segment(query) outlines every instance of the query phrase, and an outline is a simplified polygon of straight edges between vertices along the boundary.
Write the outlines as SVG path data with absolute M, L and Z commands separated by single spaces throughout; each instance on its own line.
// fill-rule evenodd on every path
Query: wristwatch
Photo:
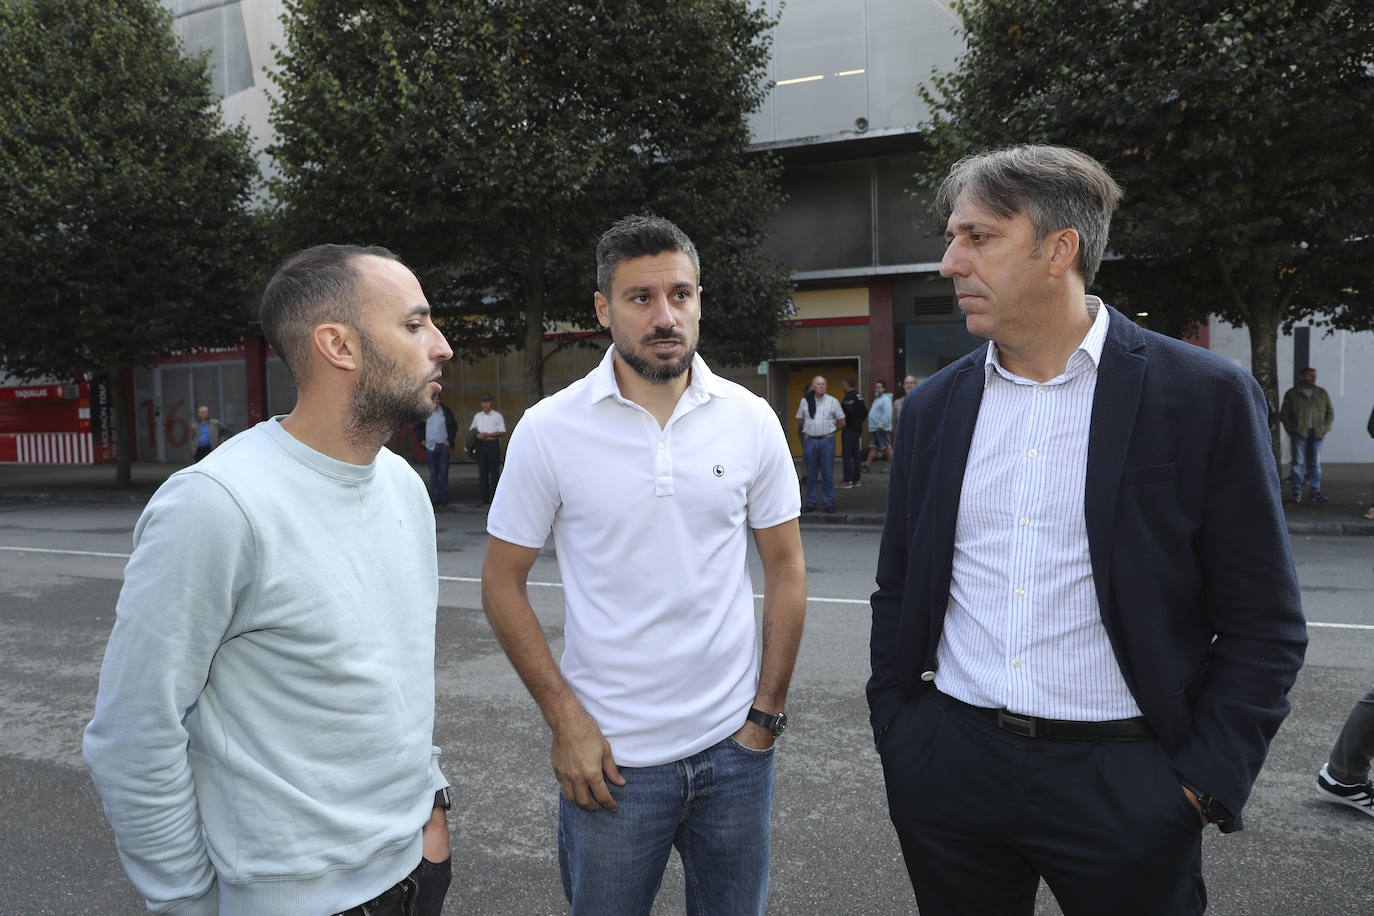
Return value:
M 436 791 L 434 798 L 433 808 L 442 808 L 447 811 L 451 809 L 452 805 L 452 798 L 450 788 L 446 786 Z
M 747 716 L 747 720 L 755 723 L 769 730 L 775 738 L 781 736 L 788 724 L 788 718 L 786 712 L 781 712 L 775 715 L 771 715 L 760 710 L 756 707 L 751 707 Z
M 1195 795 L 1202 812 L 1209 822 L 1215 824 L 1220 828 L 1229 827 L 1233 819 L 1232 814 L 1212 795 L 1204 792 L 1186 782 L 1181 784 Z

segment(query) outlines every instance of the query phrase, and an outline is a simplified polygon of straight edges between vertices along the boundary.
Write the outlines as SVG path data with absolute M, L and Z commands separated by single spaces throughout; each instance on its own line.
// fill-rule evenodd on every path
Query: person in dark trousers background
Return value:
M 1371 689 L 1351 710 L 1325 764 L 1318 773 L 1316 780 L 1319 792 L 1331 800 L 1350 806 L 1370 816 L 1374 816 L 1374 786 L 1370 781 L 1370 766 L 1374 756 L 1374 689 Z
M 493 497 L 499 478 L 501 463 L 501 449 L 500 440 L 507 432 L 502 414 L 493 409 L 492 395 L 484 394 L 481 398 L 479 410 L 469 427 L 477 431 L 476 455 L 479 472 L 479 507 L 487 505 Z
M 1374 409 L 1371 409 L 1371 413 L 1367 423 L 1367 433 L 1374 439 Z M 1367 519 L 1374 520 L 1374 506 L 1372 506 L 1363 514 L 1363 518 Z
M 876 579 L 868 699 L 893 821 L 922 916 L 1031 916 L 1042 877 L 1066 916 L 1190 916 L 1206 909 L 1200 836 L 1208 822 L 1235 832 L 1272 738 L 1290 708 L 1287 697 L 1308 643 L 1271 448 L 1264 394 L 1252 375 L 1206 350 L 1142 329 L 1086 291 L 1095 276 L 1121 190 L 1097 161 L 1063 147 L 1023 146 L 960 159 L 937 195 L 938 210 L 948 218 L 941 274 L 951 279 L 969 331 L 991 342 L 930 377 L 904 398 Z
M 844 390 L 840 403 L 845 419 L 845 423 L 841 433 L 843 477 L 840 488 L 861 487 L 862 458 L 861 449 L 861 439 L 864 420 L 867 416 L 868 409 L 860 393 L 855 386 L 853 379 L 843 378 L 842 382 Z

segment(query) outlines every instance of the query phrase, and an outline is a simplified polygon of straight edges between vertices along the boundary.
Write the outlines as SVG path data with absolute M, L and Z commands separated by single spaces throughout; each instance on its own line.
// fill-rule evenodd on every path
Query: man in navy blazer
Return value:
M 893 817 L 922 916 L 1032 914 L 1038 880 L 1044 878 L 1066 914 L 1189 914 L 1206 909 L 1199 836 L 1209 821 L 1225 832 L 1241 829 L 1241 810 L 1289 705 L 1286 697 L 1302 661 L 1306 636 L 1267 425 L 1267 401 L 1252 376 L 1207 351 L 1142 329 L 1086 291 L 1098 267 L 1121 190 L 1099 164 L 1079 151 L 1028 145 L 969 157 L 955 164 L 936 201 L 948 218 L 942 275 L 952 278 L 969 331 L 992 341 L 923 382 L 903 405 L 874 594 L 868 703 Z

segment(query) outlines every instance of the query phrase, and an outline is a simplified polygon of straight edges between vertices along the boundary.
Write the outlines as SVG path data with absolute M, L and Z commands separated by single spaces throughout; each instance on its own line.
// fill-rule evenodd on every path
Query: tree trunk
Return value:
M 543 329 L 546 282 L 543 267 L 543 258 L 541 254 L 531 252 L 523 266 L 523 283 L 525 295 L 525 320 L 524 365 L 526 406 L 532 406 L 544 397 L 544 378 Z M 537 247 L 536 252 L 543 250 Z
M 1252 372 L 1269 402 L 1271 417 L 1279 406 L 1276 345 L 1280 318 L 1278 305 L 1265 303 L 1253 306 L 1247 324 L 1250 341 Z M 1271 445 L 1277 468 L 1281 466 L 1280 447 L 1281 442 L 1278 424 L 1271 424 Z
M 109 387 L 113 410 L 116 459 L 116 485 L 125 488 L 132 487 L 131 463 L 132 425 L 125 383 L 125 372 L 118 368 L 108 370 Z

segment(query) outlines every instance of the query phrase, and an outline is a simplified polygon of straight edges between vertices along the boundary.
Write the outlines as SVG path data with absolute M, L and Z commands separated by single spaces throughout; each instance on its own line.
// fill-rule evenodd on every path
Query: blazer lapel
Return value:
M 1099 366 L 1090 424 L 1085 490 L 1085 520 L 1096 590 L 1101 608 L 1106 614 L 1114 514 L 1128 447 L 1137 416 L 1147 362 L 1144 335 L 1136 325 L 1115 309 L 1110 309 L 1110 320 Z
M 937 459 L 938 481 L 934 493 L 934 538 L 930 543 L 939 546 L 939 563 L 931 579 L 933 607 L 942 607 L 948 594 L 952 572 L 952 557 L 958 506 L 973 433 L 985 386 L 985 347 L 967 357 L 968 364 L 956 373 L 947 402 L 940 432 L 939 454 Z M 932 616 L 933 633 L 939 634 L 943 613 Z

